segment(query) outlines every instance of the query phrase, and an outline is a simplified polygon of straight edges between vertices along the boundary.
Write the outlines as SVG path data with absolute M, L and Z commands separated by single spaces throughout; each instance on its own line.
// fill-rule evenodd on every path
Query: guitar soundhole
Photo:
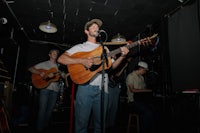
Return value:
M 101 65 L 101 64 L 97 65 L 92 65 L 92 67 L 88 68 L 91 70 L 89 71 L 94 71 L 98 69 Z
M 49 78 L 51 77 L 48 77 L 44 80 L 48 82 L 49 81 L 52 79 L 53 79 L 57 76 L 52 76 L 54 77 Z

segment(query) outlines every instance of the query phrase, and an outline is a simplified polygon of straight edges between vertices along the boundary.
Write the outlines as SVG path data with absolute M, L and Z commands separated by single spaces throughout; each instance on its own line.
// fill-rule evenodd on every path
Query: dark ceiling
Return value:
M 114 0 L 1 0 L 0 17 L 8 20 L 7 24 L 1 24 L 1 29 L 7 27 L 9 28 L 3 31 L 6 31 L 9 37 L 18 36 L 22 33 L 24 37 L 30 41 L 35 42 L 41 43 L 48 42 L 68 46 L 74 45 L 76 43 L 84 41 L 85 37 L 84 34 L 83 29 L 85 22 L 89 20 L 94 18 L 98 18 L 102 20 L 103 24 L 102 29 L 105 30 L 108 35 L 108 41 L 110 41 L 112 37 L 118 33 L 126 37 L 126 39 L 131 39 L 139 33 L 143 31 L 147 28 L 151 28 L 152 24 L 160 20 L 164 17 L 167 16 L 181 6 L 184 2 L 184 0 L 182 4 L 181 0 Z M 39 30 L 38 26 L 42 22 L 49 20 L 57 26 L 58 30 L 56 33 L 45 33 Z

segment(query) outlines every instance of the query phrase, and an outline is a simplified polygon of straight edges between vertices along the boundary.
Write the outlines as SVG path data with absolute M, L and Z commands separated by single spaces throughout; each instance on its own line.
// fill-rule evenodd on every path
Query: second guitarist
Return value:
M 35 83 L 35 87 L 37 87 L 36 84 L 42 89 L 38 89 L 38 97 L 39 99 L 37 100 L 38 104 L 38 113 L 37 111 L 38 117 L 37 115 L 36 130 L 39 132 L 41 132 L 47 129 L 48 127 L 49 120 L 51 116 L 51 114 L 55 106 L 57 99 L 57 97 L 59 93 L 59 89 L 60 89 L 58 80 L 60 75 L 57 74 L 58 70 L 58 65 L 56 61 L 59 53 L 59 51 L 55 49 L 51 49 L 48 54 L 49 56 L 49 60 L 42 62 L 39 63 L 33 66 L 28 69 L 32 74 L 33 77 L 34 75 L 34 79 L 32 76 L 33 84 Z

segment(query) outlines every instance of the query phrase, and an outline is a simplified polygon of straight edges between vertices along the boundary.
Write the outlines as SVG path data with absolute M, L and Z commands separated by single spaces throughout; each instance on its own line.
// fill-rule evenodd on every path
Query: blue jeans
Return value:
M 50 117 L 51 117 L 51 114 L 55 106 L 57 100 L 58 92 L 56 92 L 52 90 L 45 89 L 41 89 L 39 93 L 39 99 L 38 104 L 39 108 L 38 112 L 37 123 L 36 127 L 38 131 L 42 131 L 43 130 L 48 126 Z
M 78 88 L 76 95 L 75 108 L 75 133 L 87 133 L 87 131 L 90 115 L 91 111 L 93 111 L 94 133 L 101 133 L 101 126 L 102 128 L 101 122 L 101 118 L 105 119 L 104 120 L 104 128 L 105 126 L 105 120 L 107 107 L 108 99 L 108 94 L 104 93 L 103 92 L 104 100 L 103 98 L 104 102 L 103 108 L 101 105 L 101 91 L 98 86 L 84 85 L 79 85 Z M 101 111 L 104 110 L 103 114 L 104 116 L 105 117 L 101 117 Z

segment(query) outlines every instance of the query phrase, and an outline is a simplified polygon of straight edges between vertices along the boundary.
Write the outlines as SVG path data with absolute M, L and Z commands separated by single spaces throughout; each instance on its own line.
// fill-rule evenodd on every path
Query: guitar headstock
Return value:
M 158 42 L 158 37 L 157 39 L 158 34 L 155 34 L 149 37 L 144 38 L 140 40 L 138 40 L 138 44 L 141 45 L 145 45 L 145 46 L 150 44 L 151 45 L 156 45 Z

